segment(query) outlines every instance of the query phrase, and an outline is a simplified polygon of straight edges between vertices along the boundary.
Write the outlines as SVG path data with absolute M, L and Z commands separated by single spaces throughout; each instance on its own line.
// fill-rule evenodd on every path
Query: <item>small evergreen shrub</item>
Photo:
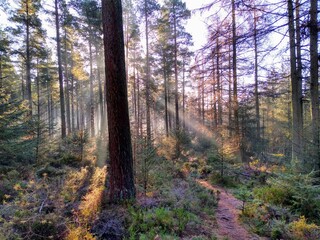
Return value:
M 284 205 L 289 204 L 290 199 L 292 199 L 293 192 L 292 194 L 291 189 L 285 188 L 278 186 L 270 185 L 272 186 L 266 186 L 254 188 L 253 193 L 255 198 L 259 199 L 266 203 L 274 204 L 279 205 Z

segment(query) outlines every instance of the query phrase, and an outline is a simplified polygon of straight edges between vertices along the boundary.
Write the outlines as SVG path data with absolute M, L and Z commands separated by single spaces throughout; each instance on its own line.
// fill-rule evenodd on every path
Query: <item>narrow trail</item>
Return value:
M 230 240 L 257 240 L 264 239 L 252 234 L 248 232 L 248 230 L 243 227 L 239 221 L 238 217 L 240 212 L 241 201 L 237 199 L 230 193 L 229 193 L 224 189 L 220 187 L 212 185 L 206 181 L 202 180 L 197 180 L 198 184 L 208 189 L 212 190 L 216 192 L 220 191 L 218 205 L 216 212 L 216 217 L 218 228 L 218 235 L 224 238 L 226 237 Z

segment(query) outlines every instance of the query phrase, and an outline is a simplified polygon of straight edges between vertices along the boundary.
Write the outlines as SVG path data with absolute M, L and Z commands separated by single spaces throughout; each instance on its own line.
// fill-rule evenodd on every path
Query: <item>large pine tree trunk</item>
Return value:
M 62 65 L 61 60 L 61 50 L 59 22 L 58 4 L 58 0 L 55 0 L 55 14 L 56 34 L 57 49 L 58 65 L 59 85 L 60 101 L 61 121 L 61 137 L 64 138 L 66 137 L 66 129 L 65 110 L 64 90 L 63 83 Z
M 110 201 L 115 202 L 127 199 L 131 199 L 135 197 L 135 190 L 133 172 L 133 164 L 131 144 L 130 127 L 128 107 L 125 61 L 123 33 L 122 10 L 121 0 L 102 0 L 103 29 L 104 35 L 105 69 L 106 68 L 106 90 L 107 107 L 108 121 L 109 139 L 110 175 L 110 186 L 109 193 Z
M 311 84 L 310 87 L 311 94 L 312 114 L 312 128 L 313 132 L 314 156 L 315 161 L 314 162 L 314 168 L 319 171 L 320 167 L 320 154 L 319 131 L 319 89 L 318 91 L 319 86 L 318 77 L 319 79 L 318 68 L 318 37 L 317 14 L 318 4 L 317 0 L 311 0 L 310 13 L 310 59 L 311 63 L 310 70 L 310 80 Z

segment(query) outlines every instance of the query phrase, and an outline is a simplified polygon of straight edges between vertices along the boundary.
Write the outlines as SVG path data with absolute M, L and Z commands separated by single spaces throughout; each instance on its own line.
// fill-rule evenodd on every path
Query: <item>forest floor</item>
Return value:
M 215 185 L 211 185 L 208 181 L 202 180 L 197 180 L 198 184 L 199 184 L 207 189 L 211 190 L 217 193 L 218 199 L 218 204 L 215 215 L 217 223 L 217 235 L 221 238 L 225 239 L 226 238 L 230 240 L 254 240 L 265 239 L 251 233 L 241 224 L 238 218 L 240 213 L 240 209 L 242 204 L 242 202 L 234 197 L 230 192 L 224 188 Z

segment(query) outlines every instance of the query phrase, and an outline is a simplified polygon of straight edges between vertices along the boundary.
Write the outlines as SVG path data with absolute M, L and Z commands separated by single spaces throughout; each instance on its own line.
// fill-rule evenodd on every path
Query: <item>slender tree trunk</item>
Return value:
M 75 128 L 75 114 L 74 110 L 75 112 L 74 105 L 74 87 L 75 85 L 74 80 L 74 76 L 71 71 L 71 90 L 70 88 L 71 96 L 71 131 L 74 132 Z M 72 70 L 74 66 L 73 65 L 73 57 L 72 59 L 73 53 L 73 47 L 71 43 L 71 53 L 70 64 L 71 70 Z
M 59 21 L 58 4 L 58 0 L 55 0 L 55 14 L 56 34 L 57 49 L 58 65 L 59 85 L 60 96 L 60 100 L 61 120 L 61 137 L 64 138 L 66 137 L 66 128 L 65 109 L 65 102 L 64 95 L 63 78 L 62 70 L 61 55 L 60 36 Z
M 29 8 L 29 4 L 30 3 L 26 2 L 26 15 L 27 13 L 26 20 L 26 94 L 28 102 L 29 111 L 29 115 L 32 116 L 32 100 L 31 81 L 31 60 L 30 41 L 30 23 Z
M 238 100 L 237 85 L 237 44 L 236 25 L 235 6 L 235 0 L 232 0 L 232 49 L 233 55 L 232 59 L 233 73 L 233 102 L 234 112 L 235 132 L 237 138 L 241 137 L 240 136 L 239 121 L 238 107 L 239 108 Z
M 178 85 L 178 63 L 177 54 L 178 50 L 177 39 L 177 18 L 175 9 L 176 7 L 177 6 L 173 5 L 173 14 L 174 40 L 174 66 L 175 84 L 175 114 L 176 128 L 176 132 L 179 132 L 180 125 L 179 120 L 179 104 Z
M 310 59 L 311 63 L 310 70 L 310 80 L 311 84 L 310 85 L 311 96 L 312 114 L 312 128 L 313 132 L 314 156 L 315 161 L 314 164 L 314 168 L 319 171 L 320 167 L 320 156 L 319 125 L 319 83 L 318 81 L 319 77 L 318 70 L 319 66 L 318 61 L 318 29 L 317 20 L 318 0 L 311 0 L 310 13 Z
M 203 71 L 201 79 L 202 80 L 201 83 L 201 112 L 202 120 L 202 124 L 205 125 L 205 99 L 204 101 L 205 97 L 204 90 L 205 80 L 204 71 Z M 204 65 L 203 66 L 204 68 Z
M 228 115 L 229 133 L 229 137 L 233 136 L 232 135 L 232 124 L 233 126 L 232 115 L 232 83 L 231 70 L 232 72 L 231 55 L 231 45 L 229 45 L 229 52 L 228 57 L 229 61 L 228 78 Z
M 70 92 L 69 82 L 68 65 L 68 54 L 67 37 L 67 31 L 65 28 L 65 33 L 64 40 L 65 48 L 64 65 L 65 66 L 64 68 L 66 88 L 65 90 L 66 110 L 67 124 L 68 134 L 72 133 L 71 132 L 71 124 L 70 107 L 70 97 L 69 90 Z
M 94 108 L 94 101 L 93 84 L 93 62 L 92 49 L 92 45 L 91 32 L 90 30 L 89 44 L 89 48 L 90 72 L 90 121 L 91 137 L 94 137 L 95 135 L 95 129 Z
M 217 86 L 218 108 L 218 125 L 222 125 L 222 91 L 220 73 L 220 52 L 219 48 L 220 48 L 219 38 L 217 37 L 216 41 L 217 53 L 216 59 L 217 63 L 217 69 L 216 67 L 217 75 Z
M 296 58 L 297 64 L 296 66 L 298 86 L 298 98 L 299 120 L 299 124 L 301 128 L 300 135 L 301 143 L 300 147 L 301 155 L 302 156 L 304 148 L 303 133 L 303 116 L 302 87 L 302 64 L 301 43 L 301 37 L 300 16 L 300 0 L 295 0 L 295 10 L 296 14 L 295 19 L 296 29 L 295 27 L 296 33 Z M 302 160 L 302 159 L 303 158 L 299 159 Z
M 218 65 L 215 65 L 215 59 L 213 55 L 212 60 L 212 67 L 213 71 L 212 76 L 213 74 L 212 81 L 212 85 L 213 109 L 212 111 L 213 115 L 213 128 L 216 128 L 218 124 L 218 119 L 217 114 L 218 116 L 217 109 L 217 97 L 216 80 L 216 72 L 218 72 L 213 69 L 218 68 Z M 214 53 L 215 52 L 211 53 L 214 54 Z
M 255 61 L 254 66 L 254 77 L 255 81 L 254 85 L 255 89 L 254 96 L 255 94 L 255 106 L 256 122 L 257 134 L 257 138 L 258 142 L 259 142 L 261 134 L 260 123 L 260 107 L 259 98 L 258 79 L 258 49 L 257 22 L 256 9 L 254 9 L 254 57 Z
M 296 54 L 295 36 L 294 17 L 293 4 L 292 0 L 288 0 L 288 12 L 289 16 L 288 20 L 289 30 L 290 55 L 291 82 L 292 94 L 292 112 L 293 116 L 292 127 L 292 159 L 294 166 L 298 167 L 297 171 L 299 171 L 301 166 L 297 166 L 298 161 L 300 161 L 301 153 L 301 139 L 302 133 L 301 108 L 299 96 L 299 77 L 297 71 L 296 63 L 297 61 Z
M 166 67 L 164 62 L 164 71 L 163 75 L 164 79 L 164 92 L 165 104 L 164 102 L 165 106 L 165 125 L 166 135 L 168 138 L 169 134 L 169 124 L 168 107 L 168 91 L 167 80 Z
M 37 69 L 36 80 L 37 98 L 37 132 L 36 149 L 36 162 L 40 161 L 39 160 L 39 154 L 41 138 L 41 125 L 40 127 L 41 119 L 41 114 L 40 109 L 41 111 L 40 100 L 40 87 L 39 64 L 39 59 L 37 59 L 37 64 L 36 71 Z
M 110 182 L 109 197 L 112 202 L 118 202 L 123 200 L 135 198 L 135 191 L 133 171 L 133 164 L 131 142 L 128 106 L 127 91 L 124 48 L 123 29 L 121 0 L 102 0 L 102 7 L 104 42 L 106 77 L 106 89 L 108 122 L 109 138 L 110 176 Z
M 185 131 L 185 62 L 183 59 L 183 64 L 182 69 L 183 73 L 182 80 L 182 107 L 183 121 L 182 126 Z
M 146 91 L 146 115 L 147 135 L 147 139 L 150 144 L 151 142 L 151 131 L 150 112 L 150 71 L 149 52 L 149 31 L 148 12 L 148 5 L 147 0 L 144 1 L 145 15 L 145 26 L 146 46 Z
M 102 132 L 103 124 L 102 126 L 104 115 L 104 108 L 103 93 L 102 89 L 101 74 L 99 62 L 99 51 L 98 42 L 96 42 L 95 49 L 95 57 L 97 69 L 98 89 L 99 93 L 99 97 L 100 115 L 100 133 L 102 133 Z

